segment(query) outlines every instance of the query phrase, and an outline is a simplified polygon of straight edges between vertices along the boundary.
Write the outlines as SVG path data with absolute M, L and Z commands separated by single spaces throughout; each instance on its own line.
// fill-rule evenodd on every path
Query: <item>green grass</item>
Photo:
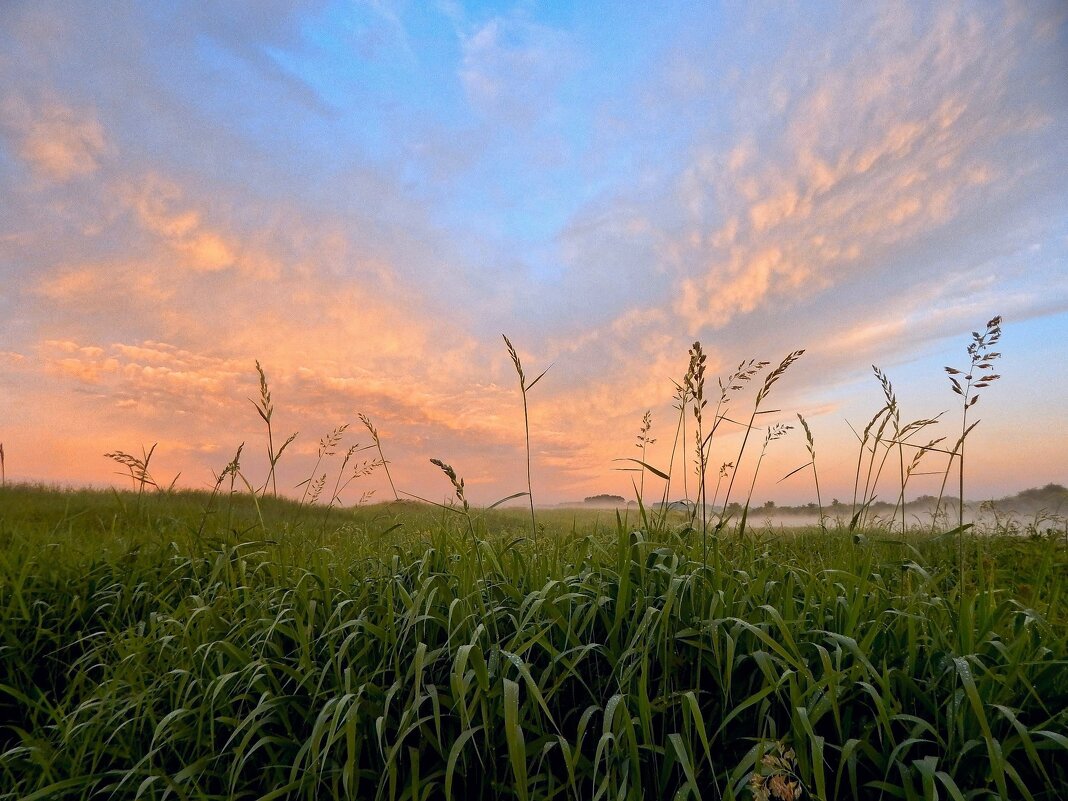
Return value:
M 1068 788 L 1068 617 L 1064 593 L 1068 556 L 1062 539 L 963 536 L 967 571 L 960 570 L 958 537 L 805 530 L 790 534 L 716 532 L 715 561 L 705 562 L 702 537 L 681 518 L 647 530 L 603 512 L 541 512 L 535 549 L 526 509 L 466 514 L 411 503 L 331 510 L 246 494 L 65 492 L 10 484 L 0 494 L 0 799 L 240 799 L 281 798 L 484 799 L 750 798 L 775 772 L 794 778 L 812 798 L 1056 799 Z
M 453 507 L 412 503 L 340 508 L 347 486 L 381 467 L 397 497 L 383 445 L 370 418 L 359 415 L 374 445 L 351 445 L 335 462 L 347 424 L 324 436 L 299 503 L 277 497 L 277 463 L 295 435 L 275 447 L 272 395 L 260 364 L 257 412 L 266 426 L 268 477 L 253 483 L 241 469 L 242 442 L 209 493 L 177 492 L 151 477 L 153 448 L 106 454 L 127 470 L 137 492 L 65 492 L 38 487 L 0 485 L 0 801 L 48 799 L 619 799 L 1060 799 L 1068 797 L 1068 534 L 978 536 L 959 510 L 955 529 L 938 512 L 924 531 L 906 529 L 906 485 L 927 456 L 945 456 L 943 489 L 955 466 L 962 499 L 968 410 L 988 383 L 999 317 L 969 347 L 972 371 L 949 373 L 963 399 L 961 436 L 952 450 L 909 442 L 939 418 L 903 423 L 890 379 L 875 368 L 886 401 L 861 433 L 850 522 L 832 528 L 820 505 L 820 527 L 789 532 L 759 531 L 747 517 L 765 450 L 792 428 L 782 422 L 759 426 L 767 393 L 804 351 L 793 351 L 776 367 L 749 359 L 706 394 L 705 354 L 695 341 L 686 377 L 675 385 L 678 417 L 666 470 L 646 462 L 652 419 L 647 412 L 638 438 L 643 458 L 619 460 L 634 472 L 639 509 L 628 518 L 605 512 L 534 511 L 527 393 L 545 374 L 528 383 L 509 339 L 523 403 L 528 477 L 525 510 L 470 508 L 462 477 L 444 460 L 434 459 L 457 496 Z M 875 529 L 877 488 L 896 462 L 900 487 L 892 513 Z M 748 418 L 741 449 L 717 469 L 715 433 Z M 750 486 L 744 503 L 729 504 L 751 433 L 763 430 L 763 448 L 739 487 Z M 729 408 L 748 385 L 756 389 L 750 413 L 736 416 Z M 696 500 L 667 511 L 680 482 L 686 499 L 691 466 Z M 660 483 L 662 504 L 643 505 L 647 475 Z M 817 495 L 814 437 L 801 414 L 810 460 Z

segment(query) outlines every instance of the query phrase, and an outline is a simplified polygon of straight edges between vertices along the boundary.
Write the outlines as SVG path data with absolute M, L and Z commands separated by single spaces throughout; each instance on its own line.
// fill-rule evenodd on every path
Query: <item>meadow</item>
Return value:
M 757 425 L 762 401 L 799 351 L 774 368 L 750 361 L 719 387 L 717 407 L 705 401 L 702 353 L 696 343 L 687 377 L 677 385 L 683 444 L 696 443 L 698 503 L 643 505 L 629 512 L 558 510 L 527 508 L 473 508 L 462 479 L 444 460 L 435 462 L 455 494 L 451 505 L 405 501 L 341 508 L 336 502 L 341 483 L 389 466 L 373 425 L 363 417 L 379 459 L 361 463 L 350 448 L 334 485 L 316 470 L 290 500 L 275 495 L 276 465 L 287 445 L 274 444 L 271 395 L 263 371 L 257 409 L 267 428 L 270 473 L 254 483 L 241 471 L 240 449 L 209 492 L 176 491 L 151 479 L 150 455 L 111 454 L 136 481 L 134 491 L 66 491 L 18 484 L 0 488 L 0 799 L 578 799 L 1055 799 L 1068 797 L 1068 544 L 1059 528 L 1022 536 L 976 531 L 948 511 L 924 527 L 867 515 L 883 464 L 898 465 L 903 499 L 910 465 L 937 450 L 939 439 L 904 457 L 907 440 L 930 423 L 901 424 L 889 382 L 880 373 L 887 402 L 858 439 L 857 492 L 848 521 L 789 531 L 763 529 L 748 522 L 748 499 L 734 517 L 727 512 L 734 473 L 719 471 L 724 497 L 704 498 L 712 433 L 726 417 L 732 388 L 757 382 L 748 430 L 773 442 L 777 429 Z M 960 440 L 947 453 L 946 477 L 964 486 L 964 448 L 977 373 L 949 373 L 964 402 Z M 645 462 L 635 458 L 635 482 L 670 486 L 671 472 Z M 509 342 L 524 404 L 533 386 Z M 334 453 L 343 432 L 335 431 L 320 442 L 323 459 Z

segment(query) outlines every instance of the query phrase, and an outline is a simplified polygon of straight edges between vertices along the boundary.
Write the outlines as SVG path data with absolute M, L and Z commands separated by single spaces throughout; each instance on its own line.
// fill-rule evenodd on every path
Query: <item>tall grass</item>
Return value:
M 678 400 L 677 446 L 692 406 L 698 503 L 679 510 L 665 503 L 633 527 L 620 515 L 544 513 L 527 538 L 523 511 L 471 507 L 462 477 L 444 460 L 432 460 L 453 486 L 453 505 L 394 504 L 338 508 L 356 446 L 343 458 L 329 503 L 317 505 L 345 426 L 321 439 L 319 458 L 299 502 L 275 497 L 278 457 L 270 430 L 270 395 L 262 368 L 260 414 L 268 424 L 268 478 L 262 485 L 242 472 L 240 447 L 207 493 L 166 492 L 66 493 L 18 485 L 0 487 L 0 801 L 64 798 L 225 799 L 798 799 L 1058 799 L 1068 785 L 1068 552 L 1058 536 L 978 538 L 958 527 L 956 539 L 906 529 L 892 537 L 862 521 L 890 460 L 896 455 L 904 493 L 903 447 L 920 427 L 900 424 L 890 381 L 880 374 L 886 402 L 862 436 L 851 525 L 776 534 L 745 526 L 761 451 L 739 522 L 730 529 L 727 508 L 736 468 L 718 514 L 705 486 L 714 433 L 724 421 L 763 433 L 764 447 L 788 432 L 784 423 L 755 426 L 770 389 L 801 352 L 790 354 L 762 381 L 746 424 L 728 417 L 730 401 L 767 363 L 745 362 L 720 387 L 720 402 L 709 416 L 698 344 Z M 670 487 L 672 472 L 647 464 L 643 450 L 640 468 Z M 361 417 L 372 436 L 379 466 L 386 466 L 377 432 Z M 802 417 L 816 484 L 814 437 Z M 509 341 L 524 398 L 530 387 Z
M 990 349 L 1000 341 L 1002 317 L 996 316 L 989 320 L 983 333 L 972 332 L 972 339 L 967 348 L 970 364 L 963 370 L 948 366 L 944 368 L 950 382 L 952 391 L 960 397 L 962 405 L 961 434 L 950 455 L 939 496 L 939 506 L 955 457 L 958 462 L 958 531 L 962 534 L 965 528 L 964 517 L 964 452 L 965 440 L 979 421 L 968 423 L 969 410 L 979 401 L 979 390 L 998 380 L 1000 375 L 990 372 L 1001 354 Z M 961 540 L 961 551 L 963 551 L 963 540 Z
M 508 337 L 502 334 L 508 352 L 519 379 L 520 391 L 522 399 L 525 441 L 527 491 L 530 513 L 532 540 L 537 544 L 538 534 L 534 504 L 531 473 L 531 457 L 529 417 L 527 396 L 529 391 L 541 380 L 550 368 L 547 368 L 533 380 L 528 382 L 525 375 L 519 355 Z
M 255 365 L 259 378 L 259 384 L 260 394 L 258 400 L 249 399 L 266 426 L 267 432 L 267 452 L 269 468 L 266 479 L 261 490 L 261 494 L 266 494 L 267 487 L 270 486 L 273 494 L 277 496 L 277 488 L 276 467 L 284 451 L 299 436 L 296 432 L 289 436 L 276 450 L 274 446 L 274 439 L 272 421 L 274 408 L 271 394 L 266 376 L 258 360 Z
M 400 499 L 391 474 L 389 470 L 389 463 L 386 459 L 382 447 L 378 431 L 368 416 L 363 413 L 359 413 L 359 418 L 371 435 L 374 445 L 378 451 L 380 464 L 386 476 L 395 501 L 399 501 Z
M 826 518 L 819 486 L 818 473 L 816 465 L 816 457 L 814 437 L 806 419 L 801 413 L 796 413 L 797 418 L 805 434 L 806 440 L 806 446 L 810 460 L 808 464 L 798 468 L 795 473 L 808 467 L 812 468 L 814 486 L 817 500 L 817 504 L 819 515 L 819 526 L 822 530 L 826 530 Z
M 204 499 L 183 494 L 145 498 L 148 519 L 119 517 L 110 495 L 80 496 L 73 513 L 62 494 L 7 488 L 0 560 L 3 664 L 0 684 L 0 798 L 629 798 L 652 797 L 750 798 L 756 781 L 795 781 L 812 798 L 924 798 L 943 797 L 1058 798 L 1068 779 L 1065 554 L 1056 539 L 973 542 L 974 585 L 958 585 L 952 545 L 915 539 L 855 546 L 845 537 L 817 532 L 723 540 L 721 571 L 703 567 L 699 543 L 676 535 L 655 539 L 623 526 L 600 526 L 588 517 L 543 531 L 538 568 L 515 512 L 418 513 L 413 525 L 394 526 L 402 507 L 362 508 L 325 532 L 310 518 L 283 527 L 297 509 L 265 498 L 263 531 L 251 503 L 233 513 L 240 538 L 221 531 L 198 545 L 189 534 Z

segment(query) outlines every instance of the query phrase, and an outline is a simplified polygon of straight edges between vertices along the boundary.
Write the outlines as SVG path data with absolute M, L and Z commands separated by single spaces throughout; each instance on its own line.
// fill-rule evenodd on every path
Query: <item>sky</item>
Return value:
M 884 400 L 874 364 L 891 380 L 903 422 L 943 415 L 915 441 L 960 436 L 962 409 L 942 367 L 967 367 L 970 333 L 1003 316 L 998 374 L 969 413 L 965 496 L 986 499 L 1068 478 L 1068 369 L 1068 8 L 1059 2 L 827 3 L 402 2 L 345 0 L 154 3 L 6 1 L 0 3 L 0 427 L 6 481 L 130 486 L 108 454 L 155 448 L 149 470 L 160 484 L 209 489 L 242 442 L 241 470 L 255 486 L 267 478 L 267 430 L 254 408 L 261 364 L 272 392 L 275 446 L 299 431 L 278 462 L 279 491 L 300 497 L 304 480 L 326 473 L 330 493 L 347 447 L 371 444 L 361 413 L 375 424 L 397 489 L 440 502 L 452 489 L 431 458 L 452 464 L 476 504 L 527 489 L 523 396 L 502 333 L 514 343 L 528 382 L 550 369 L 527 393 L 534 501 L 553 504 L 602 493 L 635 496 L 633 465 L 644 413 L 652 416 L 645 461 L 674 475 L 672 498 L 693 493 L 693 416 L 672 458 L 680 418 L 672 403 L 696 340 L 707 355 L 707 396 L 740 363 L 806 351 L 771 388 L 738 469 L 734 498 L 799 503 L 816 499 L 810 469 L 782 478 L 810 460 L 797 413 L 811 426 L 823 499 L 851 500 L 862 429 Z M 738 459 L 742 428 L 727 421 L 711 440 L 710 473 Z M 380 469 L 347 485 L 344 504 L 393 497 Z M 946 459 L 929 452 L 907 494 L 937 493 Z M 730 420 L 747 420 L 766 371 L 731 396 Z M 319 459 L 322 437 L 348 423 L 334 455 Z M 753 476 L 768 427 L 794 426 L 771 443 Z M 894 499 L 901 483 L 889 468 L 879 494 Z M 648 474 L 644 493 L 656 498 L 663 482 Z

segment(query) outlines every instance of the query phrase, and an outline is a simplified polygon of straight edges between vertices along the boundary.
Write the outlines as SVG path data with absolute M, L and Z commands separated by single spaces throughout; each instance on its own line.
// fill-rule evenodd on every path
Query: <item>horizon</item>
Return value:
M 120 466 L 103 454 L 153 446 L 152 474 L 164 485 L 180 472 L 179 488 L 207 489 L 244 442 L 243 467 L 256 485 L 268 474 L 265 427 L 248 400 L 259 397 L 258 361 L 272 389 L 275 445 L 299 431 L 278 464 L 279 492 L 298 496 L 311 473 L 335 475 L 347 446 L 373 444 L 359 413 L 376 425 L 396 488 L 435 500 L 452 492 L 432 457 L 453 465 L 476 505 L 526 490 L 523 397 L 502 334 L 514 344 L 528 378 L 547 372 L 529 393 L 534 503 L 550 506 L 601 493 L 634 497 L 624 459 L 636 458 L 644 413 L 652 412 L 647 463 L 693 482 L 693 463 L 670 457 L 678 420 L 671 403 L 694 340 L 704 344 L 713 407 L 720 378 L 751 357 L 776 365 L 793 350 L 807 350 L 771 389 L 758 425 L 793 425 L 764 456 L 752 498 L 790 506 L 816 499 L 804 437 L 796 413 L 811 425 L 823 500 L 852 498 L 859 432 L 884 401 L 875 365 L 892 381 L 904 422 L 943 415 L 920 439 L 960 436 L 961 407 L 942 368 L 967 366 L 970 334 L 1003 315 L 997 379 L 969 414 L 965 498 L 997 498 L 1068 479 L 1068 432 L 1062 420 L 1068 375 L 1068 10 L 1061 3 L 774 7 L 666 3 L 650 10 L 515 2 L 363 3 L 275 1 L 269 5 L 189 3 L 176 10 L 138 1 L 105 10 L 91 3 L 5 4 L 0 16 L 0 430 L 6 482 L 125 487 Z M 906 496 L 938 495 L 946 461 L 931 453 Z M 709 473 L 738 454 L 743 429 L 728 424 L 714 441 Z M 343 501 L 393 495 L 380 469 L 353 482 Z M 731 500 L 745 500 L 763 435 L 751 439 Z M 316 468 L 320 439 L 349 424 L 332 462 Z M 737 395 L 732 414 L 746 420 L 764 373 Z M 658 500 L 663 484 L 647 474 L 644 498 Z
M 140 489 L 138 479 L 127 474 L 125 481 L 94 484 L 69 484 L 34 481 L 5 481 L 0 488 L 23 489 L 60 493 L 124 491 L 129 494 L 144 493 L 163 497 L 175 493 L 211 494 L 211 487 L 198 487 L 176 484 L 172 487 L 149 484 Z M 628 507 L 638 507 L 637 499 L 609 493 L 604 493 L 580 499 L 576 498 L 553 502 L 535 502 L 535 509 L 545 510 L 578 508 L 601 509 Z M 1016 501 L 1030 501 L 1026 494 L 1048 491 L 1068 494 L 1068 488 L 1053 481 L 1040 486 L 1033 486 L 996 498 L 965 498 L 965 507 Z M 447 497 L 441 502 L 419 497 L 400 491 L 400 498 L 382 497 L 369 497 L 356 504 L 338 504 L 336 508 L 398 504 L 442 506 L 456 506 L 455 498 Z M 753 499 L 750 508 L 754 514 L 760 511 L 805 513 L 814 511 L 818 505 L 815 500 L 803 501 L 792 504 L 780 504 L 774 499 Z M 525 496 L 492 506 L 473 504 L 472 508 L 486 510 L 493 508 L 522 512 L 528 509 Z M 298 494 L 279 492 L 277 496 L 267 493 L 263 487 L 255 487 L 257 494 L 287 502 L 305 503 Z M 909 496 L 905 503 L 906 507 L 939 501 L 936 495 Z M 837 508 L 853 508 L 852 498 L 846 501 L 834 497 L 825 503 L 825 512 Z M 897 501 L 877 497 L 871 501 L 871 508 L 894 507 Z M 941 505 L 952 511 L 951 505 L 958 501 L 958 497 L 947 492 L 941 499 Z M 671 507 L 697 503 L 684 497 L 678 497 L 665 504 Z M 649 508 L 658 507 L 664 504 L 662 500 L 646 499 L 644 503 Z M 723 503 L 709 504 L 709 511 L 724 510 Z M 744 501 L 731 501 L 730 506 L 735 509 L 744 506 Z M 611 503 L 613 498 L 621 499 L 623 503 Z M 240 495 L 246 491 L 235 488 L 234 492 Z M 1053 512 L 1059 514 L 1059 508 Z

